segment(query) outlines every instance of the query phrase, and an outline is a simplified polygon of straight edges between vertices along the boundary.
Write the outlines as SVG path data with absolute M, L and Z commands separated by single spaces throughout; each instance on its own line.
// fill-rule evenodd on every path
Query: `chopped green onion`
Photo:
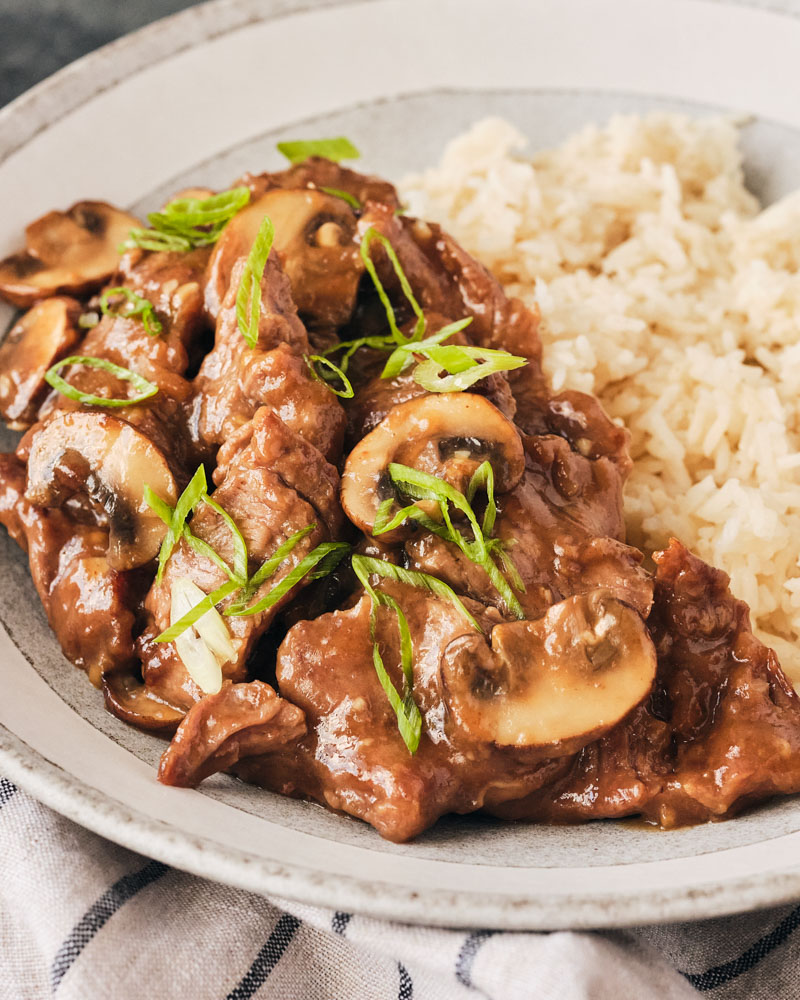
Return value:
M 320 355 L 304 355 L 304 359 L 314 379 L 324 383 L 333 392 L 338 396 L 345 398 L 351 398 L 355 395 L 352 385 L 342 369 L 325 357 Z M 327 378 L 316 369 L 316 363 L 326 367 L 332 372 L 334 376 L 340 379 L 344 389 L 338 389 L 331 385 Z
M 196 605 L 175 623 L 155 637 L 154 641 L 161 643 L 173 641 L 189 628 L 211 609 L 238 588 L 238 582 L 229 580 L 214 591 Z
M 393 350 L 396 343 L 391 336 L 368 336 L 346 341 L 341 341 L 323 350 L 323 356 L 334 354 L 341 350 L 345 352 L 340 359 L 340 371 L 347 372 L 350 359 L 360 348 L 365 347 L 380 350 Z
M 471 479 L 466 496 L 441 479 L 404 465 L 390 463 L 388 470 L 393 482 L 401 492 L 416 500 L 432 501 L 438 503 L 444 526 L 439 525 L 423 511 L 413 505 L 403 508 L 392 518 L 388 519 L 388 504 L 380 505 L 373 530 L 374 535 L 382 534 L 398 527 L 407 520 L 415 520 L 444 539 L 456 545 L 468 559 L 483 569 L 509 612 L 521 619 L 525 618 L 524 610 L 509 584 L 494 562 L 493 553 L 504 543 L 488 537 L 494 526 L 496 515 L 493 470 L 484 468 L 490 463 L 484 462 L 476 470 Z M 485 485 L 487 492 L 487 506 L 482 525 L 479 524 L 471 503 L 477 489 Z M 472 529 L 473 540 L 469 542 L 453 524 L 450 512 L 450 505 L 465 515 Z M 522 582 L 514 566 L 514 584 Z M 524 586 L 515 588 L 524 593 Z
M 494 493 L 494 474 L 492 464 L 487 460 L 482 463 L 474 472 L 468 485 L 466 496 L 467 502 L 471 505 L 476 493 L 480 489 L 485 489 L 487 497 L 487 504 L 481 529 L 484 536 L 488 538 L 493 533 L 497 511 Z
M 276 549 L 274 553 L 263 562 L 261 566 L 249 581 L 247 590 L 254 592 L 264 582 L 269 579 L 288 556 L 297 544 L 317 527 L 316 523 L 312 523 L 294 533 Z
M 395 377 L 403 372 L 414 360 L 414 355 L 419 354 L 426 356 L 429 348 L 439 345 L 442 341 L 464 329 L 472 323 L 474 317 L 469 317 L 447 325 L 423 340 L 403 344 L 396 347 L 390 356 L 381 374 L 381 378 L 386 379 Z
M 206 492 L 207 484 L 204 467 L 200 465 L 179 498 L 174 510 L 146 484 L 144 488 L 144 498 L 148 505 L 167 525 L 168 529 L 159 552 L 156 582 L 160 583 L 163 576 L 164 568 L 179 538 L 183 535 L 186 519 Z
M 413 754 L 418 748 L 421 736 L 422 718 L 413 696 L 413 647 L 407 619 L 400 605 L 392 596 L 374 588 L 368 579 L 372 575 L 388 578 L 421 589 L 428 590 L 436 596 L 450 601 L 476 630 L 482 631 L 479 624 L 448 585 L 430 575 L 416 571 L 410 571 L 376 558 L 355 554 L 350 561 L 355 574 L 371 599 L 370 624 L 370 633 L 373 644 L 373 665 L 381 685 L 397 718 L 398 729 L 409 751 Z M 403 677 L 403 695 L 399 694 L 385 668 L 377 639 L 377 607 L 381 604 L 390 607 L 395 613 L 400 641 L 400 654 Z
M 106 289 L 100 300 L 100 308 L 104 315 L 118 315 L 126 318 L 141 317 L 145 332 L 152 337 L 158 336 L 162 332 L 163 328 L 155 313 L 153 304 L 147 299 L 139 295 L 134 291 L 122 286 Z M 115 310 L 109 304 L 110 299 L 122 295 L 128 302 Z
M 269 217 L 265 215 L 252 246 L 242 273 L 236 299 L 236 311 L 239 330 L 250 348 L 255 348 L 258 340 L 261 299 L 261 282 L 274 238 L 274 227 Z
M 455 345 L 446 345 L 429 348 L 426 354 L 428 359 L 417 366 L 414 373 L 414 380 L 429 392 L 449 392 L 464 391 L 481 379 L 497 372 L 514 370 L 528 363 L 527 359 L 514 356 L 505 351 Z M 440 375 L 442 369 L 448 372 L 447 376 Z
M 99 321 L 99 314 L 95 311 L 89 311 L 81 314 L 78 320 L 78 326 L 83 329 L 90 329 L 97 325 Z
M 452 525 L 449 512 L 448 503 L 466 515 L 472 529 L 479 555 L 482 559 L 486 554 L 485 539 L 472 507 L 463 494 L 448 483 L 432 475 L 410 467 L 396 463 L 390 463 L 388 469 L 392 481 L 402 492 L 416 500 L 430 500 L 438 503 L 449 530 L 455 542 L 457 536 L 464 539 Z
M 512 559 L 505 546 L 511 543 L 501 543 L 498 547 L 497 545 L 498 556 L 503 564 L 505 572 L 510 579 L 511 584 L 514 589 L 521 593 L 527 593 L 526 587 L 515 564 Z
M 220 515 L 231 533 L 233 541 L 234 553 L 233 567 L 234 579 L 239 582 L 240 587 L 246 586 L 248 579 L 248 554 L 246 542 L 240 530 L 231 516 L 221 505 L 206 493 L 201 497 L 202 501 L 213 509 L 216 513 Z
M 350 549 L 348 543 L 338 542 L 321 543 L 306 556 L 261 599 L 254 605 L 246 607 L 242 604 L 231 605 L 223 613 L 228 616 L 247 617 L 260 613 L 274 606 L 295 586 L 307 576 L 312 580 L 328 574 Z M 324 572 L 322 566 L 315 573 L 311 572 L 324 562 Z
M 45 375 L 45 379 L 49 385 L 65 396 L 88 406 L 99 406 L 113 408 L 132 406 L 142 402 L 158 394 L 158 386 L 134 372 L 101 358 L 82 356 L 69 356 L 59 361 L 50 368 Z M 58 374 L 61 369 L 72 364 L 104 370 L 118 379 L 130 382 L 133 387 L 139 391 L 139 395 L 124 399 L 102 397 L 82 392 L 71 385 Z
M 193 534 L 188 525 L 185 525 L 183 537 L 187 543 L 192 549 L 212 562 L 224 573 L 228 576 L 231 581 L 237 583 L 241 586 L 240 579 L 232 568 L 227 563 L 207 542 Z
M 357 577 L 371 597 L 376 593 L 369 583 L 369 575 L 375 575 L 406 584 L 415 588 L 429 591 L 439 598 L 450 602 L 478 632 L 482 632 L 480 625 L 449 585 L 431 575 L 420 571 L 408 570 L 377 558 L 360 555 L 354 555 L 351 560 L 353 569 Z
M 348 192 L 340 189 L 329 187 L 321 187 L 320 190 L 325 193 L 343 200 L 355 210 L 358 210 L 362 208 L 360 201 L 355 196 Z
M 374 227 L 370 226 L 363 235 L 360 246 L 360 255 L 377 291 L 379 297 L 384 307 L 393 338 L 397 344 L 408 344 L 422 339 L 427 324 L 423 312 L 416 299 L 395 251 L 388 239 L 377 231 Z M 405 337 L 399 329 L 393 308 L 370 255 L 370 245 L 376 241 L 381 244 L 391 263 L 403 291 L 417 318 L 413 332 L 410 337 Z
M 338 162 L 345 159 L 359 159 L 361 154 L 351 141 L 345 137 L 338 137 L 329 139 L 286 141 L 277 143 L 277 149 L 293 164 L 300 163 L 311 157 L 321 157 Z
M 130 231 L 129 238 L 123 245 L 122 250 L 134 247 L 155 251 L 171 251 L 186 252 L 194 248 L 211 245 L 217 241 L 225 226 L 250 200 L 250 192 L 247 187 L 241 186 L 201 199 L 191 197 L 175 199 L 166 205 L 162 211 L 148 214 L 149 229 L 135 228 Z
M 376 592 L 380 602 L 387 605 L 395 612 L 400 640 L 401 666 L 403 677 L 403 697 L 400 696 L 385 668 L 377 639 L 377 604 L 373 599 L 370 614 L 370 634 L 373 644 L 373 665 L 381 685 L 397 718 L 398 729 L 409 752 L 413 754 L 417 751 L 421 737 L 422 723 L 421 714 L 413 696 L 413 648 L 407 619 L 399 604 L 391 597 L 381 592 Z

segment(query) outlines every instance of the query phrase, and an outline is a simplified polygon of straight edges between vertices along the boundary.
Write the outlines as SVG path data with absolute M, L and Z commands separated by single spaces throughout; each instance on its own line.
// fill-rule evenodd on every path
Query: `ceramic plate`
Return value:
M 364 167 L 393 178 L 437 160 L 446 141 L 483 114 L 501 114 L 517 124 L 536 148 L 557 142 L 580 125 L 623 111 L 674 108 L 700 113 L 719 109 L 754 116 L 743 133 L 750 184 L 767 202 L 796 186 L 800 161 L 800 110 L 796 82 L 800 18 L 736 4 L 683 0 L 372 0 L 353 3 L 220 0 L 188 11 L 117 42 L 64 70 L 0 112 L 0 256 L 18 247 L 25 223 L 45 211 L 84 198 L 102 198 L 139 210 L 155 206 L 160 196 L 190 183 L 226 186 L 242 171 L 278 167 L 275 139 L 347 134 L 361 147 Z M 154 779 L 162 744 L 105 714 L 99 693 L 63 659 L 45 622 L 22 555 L 3 535 L 0 539 L 0 647 L 3 693 L 0 702 L 0 771 L 65 815 L 122 844 L 190 871 L 248 889 L 413 922 L 519 928 L 606 926 L 709 916 L 800 897 L 800 801 L 782 800 L 728 823 L 665 833 L 626 823 L 597 823 L 577 828 L 507 825 L 476 817 L 446 819 L 412 845 L 391 845 L 361 823 L 218 776 L 196 791 L 165 788 Z M 4 329 L 12 312 L 3 306 L 0 323 Z

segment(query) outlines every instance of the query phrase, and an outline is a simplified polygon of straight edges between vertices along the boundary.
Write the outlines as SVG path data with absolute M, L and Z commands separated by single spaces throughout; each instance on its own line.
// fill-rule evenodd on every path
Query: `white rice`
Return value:
M 570 387 L 598 394 L 610 414 L 631 429 L 634 467 L 625 495 L 630 541 L 651 552 L 675 534 L 706 560 L 730 573 L 734 593 L 750 604 L 760 637 L 777 650 L 787 674 L 800 682 L 800 191 L 763 211 L 744 185 L 736 124 L 728 120 L 655 114 L 614 117 L 605 128 L 588 127 L 557 148 L 529 158 L 520 153 L 526 142 L 510 124 L 494 119 L 481 122 L 449 145 L 439 166 L 406 180 L 402 192 L 412 213 L 438 221 L 494 271 L 509 292 L 541 307 L 546 369 L 555 388 Z

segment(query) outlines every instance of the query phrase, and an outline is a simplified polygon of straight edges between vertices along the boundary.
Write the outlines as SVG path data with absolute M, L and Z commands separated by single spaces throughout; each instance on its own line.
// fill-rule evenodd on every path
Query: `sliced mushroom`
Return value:
M 229 285 L 235 261 L 248 254 L 264 217 L 269 216 L 275 229 L 274 247 L 281 255 L 285 272 L 291 284 L 294 301 L 302 317 L 315 323 L 341 326 L 349 320 L 353 311 L 358 284 L 364 269 L 354 237 L 356 226 L 356 216 L 344 200 L 313 189 L 291 189 L 273 188 L 237 214 L 225 228 L 215 247 L 208 266 L 205 299 L 207 312 L 215 321 Z
M 142 225 L 135 217 L 104 202 L 85 201 L 74 204 L 67 212 L 53 211 L 33 222 L 26 229 L 26 249 L 0 261 L 0 295 L 15 305 L 27 307 L 44 298 L 59 293 L 79 295 L 97 288 L 113 274 L 119 264 L 119 246 L 127 237 L 130 229 Z
M 556 755 L 573 753 L 614 726 L 650 692 L 655 677 L 656 652 L 640 615 L 601 589 L 566 599 L 552 606 L 540 620 L 499 624 L 492 630 L 491 649 L 479 635 L 461 637 L 448 644 L 441 659 L 441 673 L 447 706 L 456 724 L 477 740 L 518 747 L 546 747 Z
M 35 421 L 38 409 L 49 389 L 44 377 L 49 368 L 58 360 L 68 355 L 82 337 L 77 323 L 81 309 L 80 303 L 68 297 L 54 297 L 35 305 L 13 327 L 0 348 L 0 412 L 12 430 L 24 430 Z
M 524 452 L 517 428 L 484 397 L 468 393 L 445 393 L 424 396 L 396 406 L 377 427 L 357 444 L 348 457 L 342 479 L 342 505 L 350 520 L 367 534 L 371 533 L 379 505 L 395 494 L 388 472 L 389 463 L 403 464 L 436 476 L 464 493 L 474 472 L 481 463 L 488 460 L 494 471 L 496 492 L 501 493 L 514 489 L 524 473 Z
M 102 686 L 106 708 L 119 718 L 142 729 L 170 736 L 177 728 L 184 716 L 184 712 L 158 699 L 139 679 L 128 673 L 113 672 L 102 676 Z
M 175 505 L 178 488 L 164 455 L 146 436 L 124 420 L 97 412 L 68 411 L 57 413 L 31 435 L 26 498 L 37 506 L 58 507 L 74 494 L 83 494 L 107 523 L 110 534 L 107 558 L 112 569 L 127 570 L 145 564 L 157 554 L 167 527 L 145 502 L 143 489 L 148 486 L 167 503 Z

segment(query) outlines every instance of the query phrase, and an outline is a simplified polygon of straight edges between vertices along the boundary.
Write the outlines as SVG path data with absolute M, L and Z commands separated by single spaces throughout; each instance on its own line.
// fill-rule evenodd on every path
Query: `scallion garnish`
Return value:
M 329 542 L 320 544 L 304 557 L 298 564 L 255 604 L 249 607 L 239 604 L 229 606 L 224 612 L 225 616 L 246 617 L 260 613 L 272 607 L 295 586 L 306 577 L 312 580 L 328 575 L 350 550 L 350 545 L 343 542 Z
M 508 352 L 471 346 L 449 345 L 443 345 L 430 348 L 424 353 L 427 360 L 417 365 L 413 375 L 415 381 L 426 390 L 432 392 L 448 392 L 465 391 L 480 380 L 494 373 L 514 370 L 528 363 L 526 358 L 514 356 Z M 446 376 L 441 375 L 442 370 L 448 372 Z
M 207 494 L 204 494 L 201 499 L 206 504 L 212 508 L 223 520 L 230 532 L 233 540 L 234 555 L 233 560 L 233 579 L 239 583 L 240 587 L 246 586 L 249 576 L 249 560 L 246 542 L 239 528 L 231 516 L 220 504 Z
M 151 252 L 187 252 L 192 249 L 191 241 L 185 237 L 153 229 L 139 228 L 132 228 L 126 241 L 120 245 L 120 252 L 137 247 Z
M 313 378 L 324 383 L 333 392 L 338 396 L 345 398 L 351 398 L 355 395 L 352 385 L 342 369 L 325 357 L 320 355 L 304 355 L 304 359 Z M 343 388 L 339 390 L 334 386 L 326 375 L 318 370 L 316 365 L 324 366 L 332 373 L 333 377 L 341 380 Z
M 483 568 L 508 611 L 520 620 L 525 617 L 524 610 L 508 582 L 494 561 L 494 554 L 504 546 L 501 540 L 489 537 L 494 527 L 496 508 L 494 497 L 494 474 L 489 462 L 484 462 L 476 470 L 471 479 L 466 496 L 449 484 L 436 477 L 404 465 L 392 463 L 388 467 L 389 476 L 399 491 L 415 500 L 431 501 L 438 504 L 443 524 L 438 524 L 415 504 L 403 508 L 393 517 L 388 517 L 389 505 L 385 503 L 380 506 L 373 530 L 374 536 L 393 530 L 409 520 L 417 521 L 424 527 L 457 546 L 470 561 Z M 487 506 L 481 526 L 472 507 L 472 500 L 477 490 L 484 486 L 487 494 Z M 466 539 L 453 523 L 450 506 L 465 516 L 472 530 L 473 540 Z M 515 568 L 513 576 L 515 584 L 522 582 Z M 508 554 L 501 561 L 510 561 Z M 524 592 L 524 587 L 516 587 Z
M 123 286 L 119 286 L 106 290 L 100 298 L 100 309 L 104 315 L 117 315 L 126 318 L 140 317 L 146 333 L 152 337 L 158 336 L 162 331 L 163 327 L 156 315 L 153 304 L 147 299 L 139 295 L 134 291 Z M 127 303 L 115 308 L 110 305 L 110 299 L 120 296 L 124 297 Z
M 144 500 L 169 528 L 161 547 L 156 582 L 161 582 L 165 565 L 180 538 L 220 568 L 229 577 L 228 581 L 192 609 L 177 622 L 155 639 L 159 642 L 171 641 L 190 627 L 207 611 L 225 597 L 240 591 L 238 600 L 224 611 L 226 615 L 240 617 L 253 615 L 274 606 L 290 589 L 307 576 L 311 581 L 329 574 L 351 547 L 346 543 L 322 543 L 311 552 L 254 606 L 246 606 L 255 593 L 283 564 L 297 544 L 316 528 L 316 524 L 308 525 L 294 533 L 267 558 L 253 575 L 249 577 L 249 558 L 245 539 L 230 514 L 206 492 L 205 469 L 200 465 L 173 508 L 145 485 Z M 234 552 L 233 568 L 206 542 L 193 534 L 186 519 L 202 503 L 207 504 L 222 518 L 232 535 Z
M 65 396 L 88 406 L 99 406 L 111 408 L 125 407 L 135 405 L 155 396 L 158 392 L 158 386 L 138 374 L 105 359 L 85 356 L 69 356 L 59 361 L 50 368 L 45 375 L 45 379 L 49 385 Z M 71 365 L 80 365 L 103 370 L 121 380 L 130 382 L 133 387 L 139 391 L 139 395 L 123 399 L 102 397 L 83 392 L 72 386 L 58 374 L 61 369 Z
M 377 231 L 374 227 L 370 226 L 365 232 L 360 243 L 360 254 L 366 269 L 372 280 L 385 311 L 393 338 L 398 345 L 408 344 L 422 339 L 426 326 L 426 321 L 421 308 L 414 295 L 407 277 L 400 263 L 395 250 L 388 239 Z M 383 248 L 391 264 L 403 291 L 417 319 L 411 337 L 406 337 L 399 329 L 391 302 L 379 277 L 370 253 L 370 248 L 373 242 L 378 242 Z
M 99 314 L 95 311 L 88 311 L 81 314 L 78 319 L 78 326 L 83 329 L 90 329 L 97 325 L 99 321 Z
M 348 192 L 340 189 L 329 187 L 321 187 L 320 190 L 325 193 L 343 200 L 355 210 L 360 210 L 362 206 L 359 200 L 355 196 Z
M 361 154 L 351 141 L 345 137 L 337 137 L 328 139 L 285 141 L 277 143 L 277 149 L 293 164 L 300 163 L 311 157 L 322 157 L 337 162 L 347 159 L 359 159 Z
M 246 186 L 240 186 L 202 199 L 194 198 L 183 198 L 175 199 L 166 205 L 162 211 L 148 214 L 149 229 L 133 228 L 122 248 L 138 247 L 146 250 L 186 252 L 194 248 L 211 245 L 216 242 L 225 226 L 250 200 L 250 191 Z
M 195 605 L 175 623 L 155 637 L 153 641 L 161 643 L 173 641 L 178 638 L 213 607 L 235 591 L 239 586 L 237 582 L 229 580 Z
M 436 577 L 417 570 L 409 570 L 377 558 L 354 554 L 352 558 L 353 569 L 360 581 L 364 583 L 363 576 L 376 575 L 420 589 L 428 591 L 438 598 L 449 601 L 478 632 L 482 632 L 480 625 L 451 587 Z
M 163 541 L 159 552 L 156 582 L 160 583 L 163 576 L 164 568 L 177 542 L 184 533 L 186 519 L 206 493 L 207 483 L 204 466 L 200 465 L 187 486 L 182 493 L 173 509 L 148 486 L 144 486 L 144 499 L 150 507 L 167 525 L 168 530 Z
M 526 364 L 527 360 L 504 351 L 442 342 L 470 325 L 474 317 L 467 317 L 449 324 L 425 339 L 426 320 L 395 251 L 387 238 L 370 226 L 361 239 L 360 254 L 386 313 L 391 333 L 387 336 L 364 337 L 338 343 L 325 350 L 324 356 L 343 352 L 340 362 L 342 372 L 346 372 L 349 360 L 358 349 L 364 347 L 391 352 L 380 377 L 386 379 L 395 378 L 422 356 L 413 373 L 414 380 L 429 392 L 464 391 L 480 380 L 496 372 L 513 370 Z M 416 319 L 413 331 L 407 338 L 399 328 L 393 306 L 371 258 L 370 247 L 375 240 L 383 246 Z
M 274 238 L 274 227 L 269 217 L 265 215 L 250 251 L 242 273 L 236 299 L 236 311 L 239 330 L 250 348 L 255 348 L 258 341 L 261 300 L 261 282 Z
M 413 363 L 417 354 L 427 357 L 429 349 L 439 345 L 445 340 L 469 326 L 473 320 L 471 316 L 458 321 L 448 324 L 430 336 L 422 340 L 405 343 L 393 348 L 392 352 L 381 374 L 381 378 L 387 379 L 395 377 L 400 374 Z
M 370 634 L 373 645 L 373 665 L 381 685 L 397 718 L 398 729 L 410 753 L 415 753 L 420 743 L 422 722 L 421 715 L 413 696 L 413 648 L 410 631 L 406 617 L 399 603 L 390 595 L 373 587 L 369 579 L 371 575 L 387 578 L 421 589 L 428 590 L 436 596 L 451 602 L 464 616 L 475 629 L 482 631 L 479 625 L 450 587 L 435 577 L 416 571 L 409 571 L 379 559 L 355 554 L 350 561 L 355 574 L 371 599 L 370 624 Z M 403 676 L 403 695 L 398 692 L 387 672 L 381 655 L 377 635 L 377 608 L 381 603 L 395 612 L 399 635 L 401 667 Z

